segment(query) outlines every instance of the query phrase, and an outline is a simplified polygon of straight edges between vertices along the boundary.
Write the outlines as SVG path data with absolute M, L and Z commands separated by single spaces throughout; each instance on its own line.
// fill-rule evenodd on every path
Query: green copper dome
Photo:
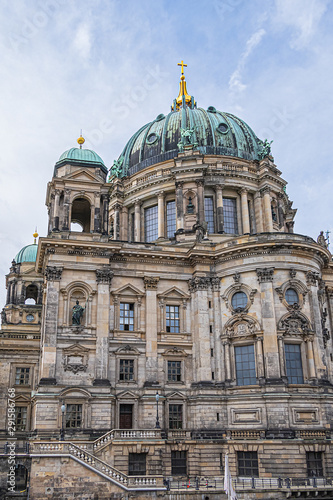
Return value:
M 105 172 L 107 172 L 104 162 L 98 154 L 92 150 L 88 149 L 75 148 L 73 147 L 62 154 L 56 164 L 56 168 L 61 166 L 67 163 L 81 165 L 91 167 L 97 167 L 101 168 Z
M 34 262 L 36 261 L 38 245 L 36 244 L 32 244 L 26 246 L 21 249 L 15 257 L 14 259 L 16 263 L 30 262 Z
M 184 144 L 184 133 L 190 133 L 190 143 L 203 154 L 231 156 L 252 160 L 259 160 L 263 144 L 248 125 L 239 118 L 229 113 L 225 113 L 217 110 L 211 105 L 208 109 L 196 108 L 194 103 L 190 106 L 184 106 L 177 109 L 174 105 L 174 110 L 167 115 L 159 114 L 156 119 L 144 126 L 133 135 L 126 145 L 116 164 L 121 171 L 118 176 L 132 175 L 144 168 L 176 157 Z

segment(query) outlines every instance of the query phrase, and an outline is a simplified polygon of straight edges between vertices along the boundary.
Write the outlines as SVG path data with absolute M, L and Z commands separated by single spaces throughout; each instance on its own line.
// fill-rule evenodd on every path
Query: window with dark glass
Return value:
M 25 406 L 16 406 L 15 409 L 15 427 L 16 431 L 25 431 L 27 426 L 27 407 Z
M 171 451 L 171 471 L 172 475 L 181 475 L 183 476 L 187 474 L 187 452 L 185 451 Z
M 15 385 L 29 385 L 30 377 L 30 368 L 28 367 L 18 367 L 16 368 L 15 377 Z
M 134 379 L 134 360 L 130 359 L 120 359 L 119 372 L 119 380 L 122 381 L 130 381 Z
M 254 345 L 250 344 L 252 345 L 240 346 L 235 347 L 235 357 L 236 375 L 237 385 L 251 385 L 256 384 L 255 356 L 254 351 Z
M 120 303 L 120 317 L 119 326 L 120 330 L 129 331 L 133 331 L 134 329 L 134 304 L 132 303 Z
M 211 197 L 205 197 L 204 201 L 205 219 L 206 223 L 207 221 L 207 228 L 209 233 L 214 233 L 214 215 L 213 202 L 213 198 Z
M 119 411 L 119 428 L 122 429 L 131 429 L 133 424 L 133 405 L 131 404 L 120 404 Z
M 183 427 L 183 405 L 179 404 L 170 404 L 169 407 L 169 428 L 172 429 L 182 429 Z
M 234 310 L 242 310 L 246 308 L 248 300 L 247 296 L 244 292 L 240 291 L 241 292 L 237 292 L 232 296 L 231 303 Z
M 238 234 L 237 214 L 236 199 L 223 198 L 223 203 L 224 225 L 224 231 L 225 233 L 234 234 Z
M 131 241 L 134 242 L 135 240 L 135 215 L 134 211 L 131 215 Z
M 297 293 L 294 289 L 290 288 L 288 288 L 285 293 L 285 298 L 286 302 L 290 305 L 297 304 L 299 303 L 299 298 Z
M 179 306 L 166 305 L 166 332 L 179 333 L 180 329 L 179 308 Z
M 258 465 L 258 461 L 257 452 L 249 452 L 237 451 L 238 467 L 238 475 L 245 477 L 259 477 Z
M 128 466 L 128 474 L 131 475 L 139 476 L 146 475 L 146 453 L 129 453 Z
M 150 242 L 156 240 L 158 237 L 158 206 L 156 205 L 149 208 L 145 209 L 144 213 L 145 227 L 145 240 L 146 242 Z
M 286 374 L 288 378 L 288 382 L 292 384 L 301 384 L 304 382 L 301 355 L 301 348 L 300 344 L 285 344 L 285 352 L 286 370 Z
M 322 452 L 317 452 L 313 451 L 311 452 L 306 452 L 307 470 L 307 476 L 310 477 L 323 477 L 323 467 Z
M 180 382 L 181 380 L 181 361 L 168 361 L 168 381 L 175 382 Z
M 66 428 L 80 428 L 82 425 L 82 404 L 67 404 L 66 407 Z
M 167 237 L 170 238 L 174 237 L 176 230 L 176 208 L 175 201 L 169 201 L 171 202 L 167 202 L 166 207 L 167 229 Z

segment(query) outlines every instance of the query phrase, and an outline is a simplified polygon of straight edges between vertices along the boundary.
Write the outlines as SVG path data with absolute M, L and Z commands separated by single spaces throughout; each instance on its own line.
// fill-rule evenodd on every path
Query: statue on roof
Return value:
M 122 166 L 124 159 L 124 158 L 122 155 L 118 160 L 114 160 L 113 164 L 110 170 L 110 173 L 108 181 L 109 183 L 115 177 L 119 178 L 121 176 L 122 172 Z
M 264 141 L 259 140 L 259 146 L 258 157 L 260 161 L 266 157 L 271 155 L 271 145 L 273 141 L 273 140 L 269 142 L 266 138 Z
M 191 146 L 194 148 L 198 146 L 198 143 L 194 142 L 194 137 L 193 137 L 196 127 L 185 127 L 187 128 L 182 128 L 180 129 L 181 137 L 181 141 L 177 144 L 179 151 L 183 151 L 184 147 L 187 146 Z
M 317 243 L 323 247 L 326 248 L 328 248 L 327 240 L 324 235 L 324 232 L 322 231 L 320 231 L 320 233 L 317 239 Z

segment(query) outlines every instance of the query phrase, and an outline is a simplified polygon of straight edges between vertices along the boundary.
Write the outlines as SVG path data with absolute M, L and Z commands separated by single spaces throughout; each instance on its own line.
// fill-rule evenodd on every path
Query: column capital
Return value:
M 320 276 L 318 272 L 308 271 L 307 270 L 306 277 L 306 282 L 308 286 L 316 286 Z
M 201 290 L 208 290 L 211 284 L 211 279 L 207 277 L 194 277 L 189 280 L 189 288 L 190 292 L 195 292 Z
M 254 198 L 255 200 L 257 199 L 261 199 L 262 197 L 262 196 L 260 191 L 256 191 L 254 194 Z
M 146 290 L 157 290 L 158 283 L 159 281 L 159 277 L 152 277 L 146 276 L 142 279 L 144 280 L 144 285 Z
M 204 179 L 202 178 L 198 179 L 196 179 L 195 182 L 197 184 L 198 188 L 199 186 L 202 187 L 204 186 Z
M 260 189 L 260 193 L 263 195 L 268 194 L 269 196 L 271 192 L 271 188 L 269 186 L 265 186 Z
M 97 269 L 96 272 L 96 280 L 98 284 L 106 284 L 110 285 L 111 283 L 112 277 L 113 279 L 114 273 L 109 269 Z
M 157 198 L 164 199 L 165 195 L 165 191 L 161 190 L 163 191 L 158 192 L 157 196 L 159 197 Z
M 257 268 L 256 271 L 259 283 L 269 282 L 273 282 L 274 267 L 270 267 L 272 268 Z
M 52 266 L 47 266 L 44 274 L 46 278 L 47 281 L 60 281 L 63 269 L 62 267 Z
M 176 189 L 181 189 L 183 187 L 184 183 L 184 181 L 176 181 L 175 184 Z
M 134 203 L 136 207 L 140 207 L 142 204 L 142 203 L 141 199 L 135 199 Z
M 240 188 L 238 192 L 242 195 L 244 195 L 248 193 L 249 191 L 249 189 L 245 187 L 241 187 L 243 188 Z

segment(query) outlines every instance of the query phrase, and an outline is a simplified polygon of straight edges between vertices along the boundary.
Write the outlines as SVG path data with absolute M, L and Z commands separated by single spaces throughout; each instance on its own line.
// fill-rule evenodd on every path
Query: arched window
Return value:
M 90 204 L 88 200 L 84 198 L 76 198 L 73 202 L 72 206 L 71 221 L 71 230 L 77 231 L 80 227 L 82 232 L 90 232 L 91 208 Z M 72 224 L 74 228 L 75 223 L 75 229 L 72 229 Z
M 33 305 L 37 303 L 38 293 L 38 289 L 36 285 L 32 284 L 26 288 L 25 303 L 25 304 L 29 305 Z
M 299 303 L 299 299 L 298 294 L 295 289 L 292 288 L 288 288 L 285 293 L 285 298 L 286 302 L 290 305 L 297 304 Z

